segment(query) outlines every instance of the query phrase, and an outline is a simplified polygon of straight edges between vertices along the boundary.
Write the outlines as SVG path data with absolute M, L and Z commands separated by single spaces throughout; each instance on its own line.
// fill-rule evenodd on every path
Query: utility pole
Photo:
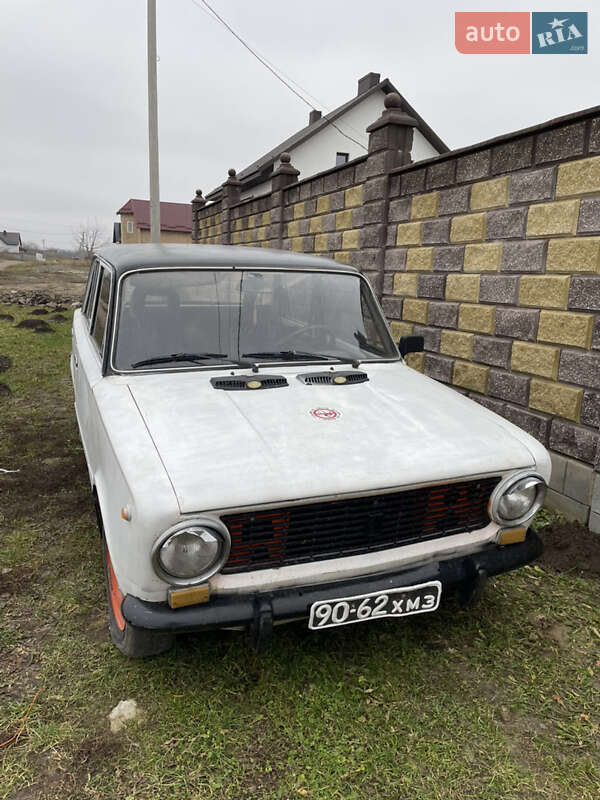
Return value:
M 148 0 L 147 9 L 147 45 L 148 67 L 148 115 L 149 137 L 149 167 L 150 189 L 150 218 L 151 242 L 160 243 L 160 202 L 159 179 L 158 130 L 157 85 L 156 15 L 156 0 Z

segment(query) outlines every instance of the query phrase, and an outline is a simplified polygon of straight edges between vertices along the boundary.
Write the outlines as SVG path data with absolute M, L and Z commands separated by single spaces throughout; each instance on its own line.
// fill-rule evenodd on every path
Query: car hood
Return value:
M 399 363 L 364 366 L 370 381 L 354 385 L 306 385 L 295 378 L 302 369 L 267 370 L 287 377 L 290 386 L 263 390 L 224 391 L 212 388 L 209 372 L 168 373 L 136 376 L 127 383 L 170 479 L 182 513 L 215 510 L 442 481 L 463 477 L 497 473 L 534 464 L 534 458 L 526 443 L 528 436 L 480 405 Z M 310 412 L 322 408 L 337 412 L 336 418 L 322 419 Z

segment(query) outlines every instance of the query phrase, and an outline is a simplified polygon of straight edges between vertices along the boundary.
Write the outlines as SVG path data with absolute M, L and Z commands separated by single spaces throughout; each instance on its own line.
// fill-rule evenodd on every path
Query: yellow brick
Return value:
M 575 234 L 579 211 L 579 200 L 568 200 L 564 201 L 554 202 L 533 205 L 529 207 L 527 219 L 526 233 L 528 237 L 561 235 L 568 234 Z
M 270 242 L 267 240 L 263 241 L 261 243 L 262 248 L 263 247 L 270 247 Z
M 363 189 L 362 185 L 360 185 L 346 189 L 345 194 L 345 208 L 349 208 L 359 206 L 362 204 L 362 199 Z
M 458 326 L 461 330 L 465 330 L 486 333 L 492 333 L 493 331 L 495 316 L 495 307 L 482 305 L 461 304 L 459 310 L 459 317 Z
M 464 259 L 464 272 L 496 272 L 499 270 L 502 253 L 502 242 L 491 242 L 493 243 L 471 244 L 466 245 Z
M 421 241 L 422 222 L 412 222 L 398 225 L 397 232 L 397 245 L 401 246 L 404 245 L 419 245 Z
M 480 275 L 471 275 L 449 274 L 446 280 L 446 291 L 445 296 L 446 300 L 461 301 L 466 301 L 475 303 L 479 300 L 480 282 Z
M 248 243 L 250 240 L 250 231 L 248 230 L 244 230 L 242 233 L 242 238 L 244 243 Z
M 242 229 L 242 222 L 241 218 L 239 219 L 237 219 L 234 224 L 234 230 L 238 231 Z
M 318 234 L 315 238 L 315 250 L 320 252 L 328 250 L 328 234 Z
M 299 235 L 299 221 L 288 222 L 287 229 L 287 237 L 295 237 Z
M 262 213 L 262 225 L 269 225 L 271 221 L 271 216 L 270 211 L 267 211 Z
M 390 329 L 393 339 L 397 344 L 402 336 L 409 335 L 413 333 L 414 325 L 407 322 L 393 321 L 390 324 Z
M 292 250 L 296 252 L 303 252 L 303 246 L 302 237 L 295 237 L 291 239 L 292 246 Z
M 538 340 L 574 346 L 589 349 L 591 345 L 594 323 L 594 315 L 577 313 L 546 311 L 541 311 L 538 330 Z
M 546 269 L 550 272 L 580 272 L 595 273 L 600 272 L 600 237 L 581 237 L 550 240 L 548 246 Z
M 425 355 L 424 351 L 419 353 L 410 353 L 405 357 L 405 361 L 407 365 L 411 368 L 416 370 L 422 373 L 424 372 L 424 363 Z
M 265 239 L 266 239 L 266 235 L 267 231 L 266 227 L 261 227 L 257 229 L 257 239 L 261 241 Z
M 517 341 L 513 341 L 511 360 L 511 369 L 518 371 L 538 375 L 549 378 L 556 378 L 558 374 L 560 352 L 559 348 Z
M 411 204 L 411 219 L 419 219 L 437 216 L 438 212 L 439 192 L 435 191 L 427 194 L 413 197 Z
M 433 267 L 433 259 L 434 247 L 422 247 L 409 250 L 408 249 L 406 261 L 406 271 L 431 271 Z
M 403 310 L 402 315 L 403 319 L 419 323 L 426 323 L 428 311 L 429 302 L 425 300 L 408 299 L 408 298 L 403 301 Z
M 528 306 L 567 309 L 570 280 L 570 276 L 522 276 L 520 280 L 519 295 L 519 305 Z
M 351 253 L 349 252 L 336 252 L 333 259 L 341 263 L 348 264 L 350 263 L 350 259 Z
M 320 214 L 329 212 L 330 208 L 330 195 L 325 195 L 317 198 L 317 213 Z
M 600 192 L 600 156 L 593 157 L 563 164 L 559 166 L 556 193 L 556 197 L 565 197 L 584 194 L 596 193 Z
M 310 220 L 310 224 L 309 229 L 310 233 L 318 233 L 322 232 L 322 217 L 312 217 Z
M 360 231 L 357 229 L 344 231 L 342 235 L 342 249 L 356 249 L 359 247 L 359 243 Z
M 299 202 L 294 205 L 294 219 L 299 219 L 304 218 L 305 214 L 305 202 Z
M 398 295 L 417 297 L 417 285 L 418 277 L 416 274 L 396 273 L 394 277 L 393 288 L 393 294 Z
M 233 244 L 239 244 L 241 240 L 241 236 L 239 232 L 234 232 L 232 236 L 232 240 Z
M 535 379 L 531 379 L 529 404 L 531 408 L 579 422 L 583 395 L 583 389 Z
M 462 361 L 456 361 L 454 365 L 453 376 L 453 384 L 479 393 L 486 394 L 489 374 L 489 367 Z
M 441 334 L 440 352 L 443 354 L 469 360 L 472 358 L 473 343 L 474 339 L 474 334 L 455 331 L 444 329 Z
M 509 177 L 504 177 L 497 179 L 476 183 L 471 187 L 471 193 L 470 208 L 474 211 L 493 208 L 504 207 L 508 205 L 508 193 Z
M 452 219 L 450 237 L 451 242 L 467 242 L 480 241 L 485 238 L 486 222 L 486 213 L 478 213 L 455 217 Z
M 352 213 L 349 209 L 348 211 L 341 211 L 336 214 L 336 229 L 338 230 L 350 228 L 352 224 Z

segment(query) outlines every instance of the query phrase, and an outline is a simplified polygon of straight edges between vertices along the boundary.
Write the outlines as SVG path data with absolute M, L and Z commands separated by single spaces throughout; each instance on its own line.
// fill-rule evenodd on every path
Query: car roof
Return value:
M 153 267 L 168 268 L 194 267 L 212 269 L 222 267 L 247 267 L 289 269 L 320 269 L 359 274 L 358 269 L 327 258 L 264 248 L 220 245 L 182 244 L 117 244 L 105 246 L 97 251 L 97 255 L 114 267 L 118 276 L 133 269 Z

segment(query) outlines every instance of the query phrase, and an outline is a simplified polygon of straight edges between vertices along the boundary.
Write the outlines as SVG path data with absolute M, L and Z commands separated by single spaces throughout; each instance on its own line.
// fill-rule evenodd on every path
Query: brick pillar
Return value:
M 273 226 L 277 226 L 275 236 L 272 238 L 277 238 L 277 246 L 280 250 L 283 245 L 284 207 L 284 188 L 293 183 L 297 182 L 300 172 L 291 163 L 291 155 L 285 152 L 280 155 L 280 162 L 272 177 L 271 204 L 270 221 Z
M 197 243 L 199 238 L 199 211 L 206 205 L 206 201 L 202 194 L 202 190 L 197 189 L 194 197 L 191 202 L 192 208 L 192 235 L 191 233 L 192 242 Z
M 221 225 L 222 223 L 221 244 L 231 244 L 231 240 L 232 224 L 230 210 L 232 206 L 240 202 L 241 192 L 241 183 L 236 176 L 236 170 L 232 168 L 228 170 L 228 178 L 222 185 Z
M 595 471 L 593 475 L 592 491 L 592 495 L 589 522 L 589 527 L 592 532 L 600 534 L 600 441 L 598 444 L 595 463 Z
M 413 128 L 417 125 L 417 121 L 402 109 L 402 98 L 396 93 L 388 93 L 384 101 L 385 109 L 379 118 L 366 129 L 369 135 L 368 156 L 364 168 L 365 182 L 363 188 L 363 225 L 360 235 L 360 246 L 364 263 L 360 268 L 365 272 L 371 271 L 375 290 L 380 299 L 383 293 L 384 270 L 390 187 L 389 173 L 394 168 L 411 162 L 411 153 L 413 138 Z

